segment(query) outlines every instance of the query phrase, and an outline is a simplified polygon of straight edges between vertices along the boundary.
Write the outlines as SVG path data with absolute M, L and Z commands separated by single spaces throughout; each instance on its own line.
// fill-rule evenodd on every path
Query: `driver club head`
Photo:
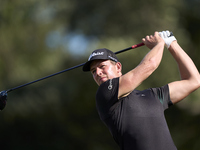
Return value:
M 7 101 L 7 91 L 1 91 L 0 94 L 0 110 L 3 110 L 5 108 Z

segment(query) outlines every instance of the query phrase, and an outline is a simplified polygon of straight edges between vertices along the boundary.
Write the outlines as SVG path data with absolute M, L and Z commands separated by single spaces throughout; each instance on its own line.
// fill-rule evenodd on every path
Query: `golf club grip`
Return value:
M 128 50 L 137 48 L 144 45 L 144 43 L 138 43 L 140 44 L 136 44 L 132 46 L 122 50 L 115 52 L 115 54 L 118 54 L 124 52 Z
M 145 45 L 144 43 L 140 43 L 138 44 L 134 45 L 133 44 L 132 49 Z

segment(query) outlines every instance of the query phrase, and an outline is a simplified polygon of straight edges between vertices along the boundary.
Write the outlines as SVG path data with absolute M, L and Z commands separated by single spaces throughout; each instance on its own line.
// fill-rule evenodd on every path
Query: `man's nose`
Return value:
M 96 69 L 96 73 L 99 77 L 102 73 L 102 70 L 99 68 Z

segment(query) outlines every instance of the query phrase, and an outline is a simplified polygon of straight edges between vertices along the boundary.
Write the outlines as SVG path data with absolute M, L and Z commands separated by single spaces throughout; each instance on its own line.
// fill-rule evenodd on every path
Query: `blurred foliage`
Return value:
M 114 51 L 120 50 L 140 42 L 142 38 L 148 34 L 152 34 L 156 31 L 169 30 L 173 31 L 180 44 L 191 57 L 194 61 L 197 67 L 200 68 L 199 52 L 200 46 L 199 40 L 200 28 L 200 15 L 199 8 L 200 2 L 196 0 L 150 0 L 140 1 L 132 0 L 114 1 L 100 0 L 96 1 L 88 0 L 58 0 L 54 1 L 48 0 L 0 0 L 0 88 L 3 90 L 8 89 L 14 86 L 26 83 L 50 74 L 76 65 L 85 62 L 89 54 L 93 49 L 98 48 L 105 47 Z M 0 112 L 0 133 L 1 149 L 11 150 L 36 149 L 63 150 L 61 149 L 111 150 L 118 149 L 108 130 L 100 120 L 96 111 L 95 104 L 95 95 L 97 87 L 89 73 L 83 73 L 81 68 L 76 69 L 51 78 L 14 91 L 8 94 L 8 101 L 7 106 L 4 111 Z M 182 102 L 166 111 L 166 116 L 173 139 L 178 148 L 182 150 L 198 150 L 200 147 L 199 129 L 200 111 L 200 93 L 198 89 Z M 161 86 L 175 80 L 179 80 L 179 75 L 174 60 L 166 49 L 160 66 L 138 89 Z M 122 54 L 118 56 L 123 65 L 123 71 L 124 73 L 136 66 L 149 50 L 145 46 Z M 72 44 L 72 35 L 84 35 L 85 42 L 89 43 L 86 47 L 85 51 L 80 51 L 84 43 L 78 40 L 75 43 L 76 49 L 71 49 L 67 46 Z M 73 52 L 77 51 L 76 56 Z M 60 33 L 55 35 L 51 33 Z

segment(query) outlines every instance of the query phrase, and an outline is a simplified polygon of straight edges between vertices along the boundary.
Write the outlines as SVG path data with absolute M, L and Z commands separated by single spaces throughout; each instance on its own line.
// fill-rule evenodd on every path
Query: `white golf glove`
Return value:
M 165 46 L 166 44 L 167 48 L 169 48 L 172 42 L 176 40 L 176 38 L 172 35 L 171 34 L 168 30 L 160 32 L 159 33 L 159 34 L 164 41 L 165 41 Z

